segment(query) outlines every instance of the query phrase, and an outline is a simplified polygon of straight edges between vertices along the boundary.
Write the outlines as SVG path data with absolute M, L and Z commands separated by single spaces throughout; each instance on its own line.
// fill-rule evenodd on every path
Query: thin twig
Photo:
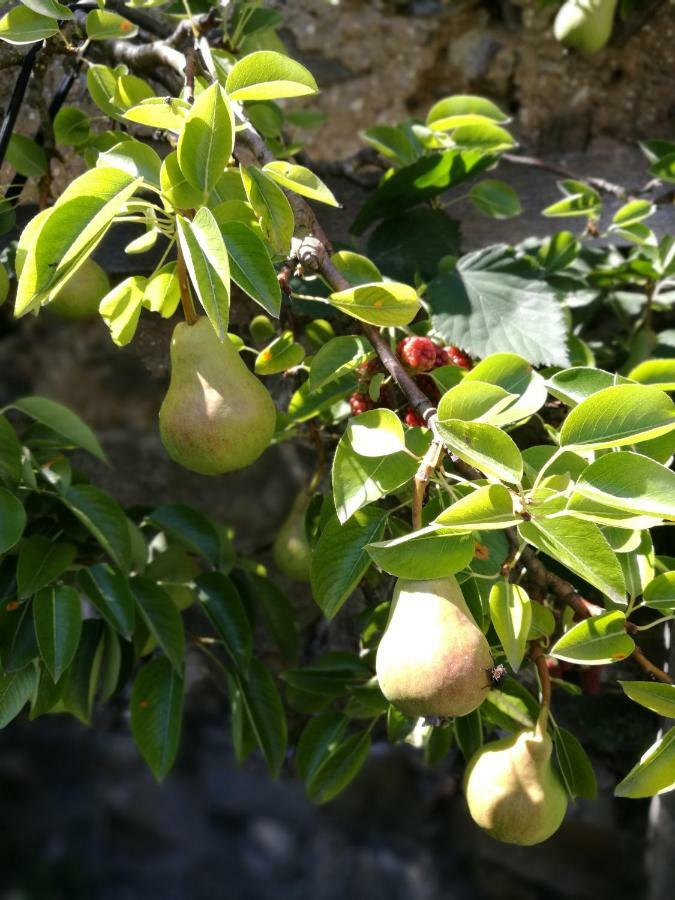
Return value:
M 565 178 L 583 182 L 603 193 L 609 194 L 622 200 L 626 200 L 630 195 L 626 188 L 601 178 L 581 176 L 556 163 L 538 158 L 505 153 L 500 158 L 506 163 L 538 168 L 559 175 Z

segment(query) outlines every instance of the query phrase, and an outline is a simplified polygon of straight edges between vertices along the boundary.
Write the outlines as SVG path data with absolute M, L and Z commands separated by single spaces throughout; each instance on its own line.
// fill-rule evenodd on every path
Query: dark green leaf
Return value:
M 131 565 L 131 542 L 126 517 L 122 509 L 116 501 L 92 485 L 76 485 L 69 488 L 61 500 L 85 526 L 123 572 L 128 572 Z
M 146 664 L 141 670 L 134 683 L 131 698 L 131 727 L 134 740 L 141 754 L 158 781 L 162 781 L 173 765 L 180 741 L 183 703 L 183 682 L 168 659 L 160 657 Z
M 217 572 L 210 572 L 199 576 L 195 581 L 200 607 L 204 612 L 230 655 L 234 664 L 245 673 L 248 669 L 252 653 L 252 636 L 251 627 L 239 593 L 233 582 L 227 576 Z
M 34 594 L 60 577 L 71 565 L 77 553 L 77 549 L 73 544 L 59 542 L 54 543 L 48 538 L 41 535 L 34 535 L 22 542 L 19 552 L 17 569 L 18 599 L 23 599 Z
M 141 616 L 150 632 L 171 662 L 178 674 L 182 676 L 184 649 L 184 632 L 182 619 L 169 594 L 162 588 L 144 576 L 134 576 L 129 582 Z
M 41 656 L 54 681 L 58 682 L 61 676 L 71 663 L 77 650 L 82 628 L 82 619 L 80 598 L 76 590 L 71 587 L 62 585 L 57 587 L 47 587 L 38 592 L 33 602 L 33 613 L 36 636 Z
M 135 610 L 134 599 L 127 578 L 109 564 L 98 564 L 87 569 L 81 570 L 78 576 L 78 583 L 96 609 L 107 623 L 124 637 L 130 639 L 133 633 L 135 616 Z

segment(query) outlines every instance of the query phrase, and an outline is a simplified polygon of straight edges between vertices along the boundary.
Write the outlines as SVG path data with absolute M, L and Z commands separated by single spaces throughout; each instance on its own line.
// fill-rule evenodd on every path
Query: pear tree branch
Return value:
M 298 260 L 303 268 L 319 273 L 335 292 L 352 287 L 331 262 L 331 244 L 311 207 L 304 199 L 291 191 L 286 191 L 296 218 L 296 222 L 305 235 L 297 251 Z M 385 368 L 407 398 L 413 410 L 433 427 L 436 410 L 433 403 L 405 370 L 388 343 L 377 328 L 364 323 L 361 328 L 372 344 Z M 169 44 L 175 41 L 174 37 L 164 41 L 159 40 L 147 45 L 134 45 L 121 41 L 114 42 L 112 48 L 114 58 L 134 68 L 146 70 L 156 67 L 170 68 L 186 80 L 186 56 Z M 568 582 L 546 569 L 532 548 L 527 547 L 521 555 L 519 565 L 526 565 L 532 577 L 584 619 L 605 611 L 581 596 Z M 235 154 L 240 160 L 242 151 L 251 155 L 262 165 L 275 159 L 261 136 L 242 115 L 243 126 L 237 134 Z M 421 523 L 421 505 L 426 484 L 424 475 L 432 461 L 425 459 L 415 480 L 413 519 Z M 650 662 L 637 647 L 631 657 L 649 674 L 663 683 L 673 683 L 671 676 Z M 596 184 L 599 189 L 616 194 L 616 185 Z M 522 163 L 522 158 L 510 161 Z M 203 17 L 195 17 L 197 23 Z

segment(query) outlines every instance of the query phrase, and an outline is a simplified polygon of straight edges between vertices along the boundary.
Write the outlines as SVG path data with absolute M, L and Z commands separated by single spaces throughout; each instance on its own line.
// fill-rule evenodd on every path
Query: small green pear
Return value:
M 559 10 L 554 23 L 554 34 L 557 40 L 565 46 L 587 54 L 592 54 L 602 49 L 609 41 L 612 31 L 617 0 L 567 0 Z
M 76 271 L 55 293 L 48 303 L 46 308 L 50 313 L 54 313 L 64 319 L 77 320 L 88 318 L 97 314 L 100 302 L 110 289 L 110 285 L 108 277 L 104 270 L 92 259 L 87 259 Z
M 432 716 L 463 716 L 477 708 L 486 697 L 490 684 L 488 670 L 493 666 L 488 641 L 476 624 L 466 603 L 457 580 L 450 576 L 442 579 L 416 581 L 399 579 L 396 584 L 388 622 L 377 651 L 376 670 L 380 687 L 386 698 L 405 714 L 413 717 Z
M 306 531 L 305 520 L 307 509 L 312 495 L 303 488 L 296 498 L 287 517 L 281 526 L 273 544 L 273 555 L 275 563 L 280 572 L 292 580 L 308 582 L 310 580 L 311 550 Z
M 195 324 L 180 323 L 175 328 L 171 344 L 171 378 L 169 388 L 160 409 L 159 418 L 161 439 L 170 457 L 185 468 L 206 475 L 217 475 L 241 469 L 253 463 L 269 445 L 275 428 L 276 410 L 271 397 L 262 384 L 247 368 L 230 340 L 219 341 L 211 322 L 205 317 L 200 317 Z
M 492 837 L 503 842 L 526 846 L 537 844 L 547 839 L 560 827 L 566 812 L 568 801 L 567 793 L 551 763 L 552 741 L 546 731 L 544 715 L 539 720 L 534 730 L 525 730 L 515 735 L 486 744 L 477 751 L 470 761 L 465 774 L 465 791 L 468 807 L 473 820 Z

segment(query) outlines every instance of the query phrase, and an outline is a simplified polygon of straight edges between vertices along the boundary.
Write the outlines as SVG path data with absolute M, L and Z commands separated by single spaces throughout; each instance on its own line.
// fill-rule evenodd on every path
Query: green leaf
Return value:
M 651 710 L 661 716 L 675 719 L 675 685 L 640 681 L 618 681 L 628 697 L 635 702 Z
M 72 544 L 61 542 L 52 543 L 50 539 L 41 535 L 34 535 L 24 541 L 20 547 L 16 574 L 19 600 L 31 596 L 57 579 L 68 569 L 74 560 L 78 549 Z
M 635 647 L 634 641 L 625 632 L 626 619 L 625 614 L 617 609 L 584 620 L 571 627 L 556 643 L 549 653 L 559 659 L 587 665 L 600 665 L 624 659 L 631 655 Z
M 501 124 L 509 122 L 509 117 L 492 102 L 483 97 L 470 95 L 456 95 L 437 101 L 428 112 L 426 124 L 435 130 L 443 131 L 452 129 L 462 125 L 471 124 L 477 121 L 486 120 Z
M 229 319 L 230 293 L 230 275 L 228 255 L 222 235 L 214 217 L 208 208 L 202 207 L 191 221 L 179 215 L 176 219 L 178 238 L 190 278 L 201 304 L 221 341 L 226 338 Z
M 268 376 L 286 371 L 299 365 L 305 357 L 305 351 L 303 346 L 295 341 L 293 331 L 287 330 L 277 337 L 260 352 L 255 361 L 254 370 L 256 374 Z
M 19 671 L 0 675 L 0 729 L 10 723 L 20 712 L 33 695 L 37 682 L 37 670 L 32 664 Z
M 285 595 L 270 579 L 254 573 L 248 573 L 247 579 L 251 587 L 251 593 L 261 611 L 266 628 L 287 663 L 295 662 L 299 653 L 299 638 L 294 609 Z
M 245 673 L 248 669 L 252 655 L 253 641 L 250 622 L 238 591 L 234 584 L 227 576 L 216 571 L 199 575 L 195 582 L 199 604 L 237 667 Z
M 278 777 L 285 756 L 287 739 L 287 727 L 283 706 L 273 677 L 259 660 L 252 658 L 247 678 L 237 675 L 236 680 L 241 692 L 244 708 L 258 744 L 266 761 L 272 777 Z
M 572 798 L 581 797 L 588 800 L 595 800 L 597 796 L 597 783 L 590 759 L 578 739 L 570 732 L 562 728 L 556 728 L 554 732 L 554 740 L 557 759 L 560 767 L 564 782 Z
M 310 391 L 308 379 L 301 386 L 292 396 L 288 406 L 288 414 L 292 423 L 297 423 L 307 421 L 332 406 L 338 401 L 344 399 L 355 390 L 357 383 L 356 377 L 348 373 L 334 381 L 324 385 L 318 391 Z
M 177 153 L 173 151 L 166 156 L 162 163 L 160 174 L 160 183 L 163 197 L 177 210 L 185 210 L 200 207 L 204 199 L 204 194 L 190 185 L 178 165 Z
M 461 459 L 488 475 L 503 481 L 519 484 L 523 476 L 523 461 L 519 450 L 511 437 L 493 425 L 475 422 L 464 422 L 452 419 L 437 423 L 438 431 L 447 447 Z
M 218 567 L 220 561 L 221 545 L 218 531 L 210 519 L 191 507 L 180 504 L 165 504 L 152 511 L 147 518 L 149 522 L 176 540 L 189 550 L 201 556 L 214 567 Z
M 638 798 L 655 796 L 675 789 L 675 727 L 673 727 L 650 747 L 641 758 L 639 762 L 617 786 L 614 793 L 616 797 Z
M 401 421 L 392 410 L 382 408 L 365 412 L 357 417 L 351 419 L 348 426 L 350 444 L 353 451 L 359 455 L 369 457 L 379 457 L 392 454 L 406 450 L 405 435 Z
M 520 535 L 535 547 L 558 561 L 619 604 L 626 603 L 626 591 L 623 573 L 617 558 L 597 525 L 567 516 L 557 517 L 522 523 L 519 527 Z
M 82 619 L 80 599 L 76 590 L 68 586 L 45 587 L 37 593 L 33 603 L 33 613 L 36 636 L 41 656 L 54 681 L 58 682 L 61 676 L 71 663 L 77 650 L 82 628 Z
M 468 195 L 478 210 L 495 219 L 506 219 L 520 215 L 522 208 L 517 192 L 509 185 L 504 182 L 494 179 L 485 179 L 473 186 Z
M 633 200 L 623 205 L 613 216 L 611 230 L 614 226 L 625 227 L 642 221 L 650 216 L 654 213 L 656 208 L 653 203 L 647 200 Z
M 141 754 L 158 781 L 162 781 L 173 765 L 180 741 L 183 705 L 183 681 L 166 658 L 157 658 L 143 666 L 134 682 L 130 701 L 132 735 Z
M 148 82 L 134 75 L 123 74 L 116 77 L 115 92 L 112 99 L 115 106 L 124 111 L 128 110 L 139 104 L 144 100 L 155 97 L 155 93 Z
M 123 572 L 128 572 L 131 565 L 131 548 L 129 531 L 125 514 L 117 502 L 92 485 L 81 484 L 70 487 L 60 499 L 83 524 L 90 532 L 110 557 Z
M 231 107 L 219 83 L 214 83 L 200 94 L 189 111 L 178 142 L 177 151 L 180 168 L 190 185 L 207 194 L 219 181 L 229 161 L 234 145 L 234 119 Z
M 350 688 L 368 681 L 372 674 L 368 665 L 356 655 L 341 650 L 327 653 L 311 664 L 298 669 L 290 669 L 281 674 L 281 679 L 292 687 L 307 693 L 333 697 L 347 694 Z
M 118 346 L 125 346 L 133 339 L 140 318 L 147 281 L 143 276 L 131 276 L 112 288 L 101 301 L 99 307 L 100 315 L 109 329 L 113 342 Z
M 382 274 L 374 263 L 366 256 L 347 250 L 342 250 L 334 253 L 330 260 L 351 285 L 356 285 L 382 281 Z
M 548 379 L 546 383 L 549 392 L 568 406 L 574 407 L 592 395 L 602 390 L 628 381 L 620 375 L 612 374 L 603 370 L 587 367 L 574 367 L 557 372 Z
M 493 484 L 480 487 L 454 503 L 435 518 L 434 524 L 443 526 L 443 531 L 447 533 L 451 531 L 463 532 L 467 531 L 501 529 L 520 523 L 521 519 L 513 513 L 513 495 L 502 484 Z
M 523 420 L 536 412 L 543 406 L 547 398 L 546 383 L 527 360 L 517 354 L 509 353 L 496 353 L 482 360 L 470 371 L 466 373 L 463 381 L 469 384 L 475 381 L 498 386 L 515 398 L 508 407 L 489 416 L 491 424 L 502 426 Z
M 54 134 L 57 143 L 69 146 L 79 147 L 88 140 L 90 133 L 90 121 L 88 116 L 81 110 L 76 107 L 63 106 L 56 115 L 53 122 Z
M 391 215 L 378 224 L 368 236 L 367 251 L 372 260 L 386 276 L 396 281 L 417 285 L 435 278 L 443 260 L 460 255 L 460 228 L 458 222 L 449 218 L 445 211 L 420 205 L 399 215 Z M 380 273 L 356 282 L 347 276 L 351 283 L 365 283 L 383 280 Z
M 511 668 L 517 673 L 525 655 L 532 617 L 532 605 L 529 597 L 522 587 L 499 579 L 490 590 L 489 601 L 491 620 Z
M 59 20 L 73 20 L 74 14 L 69 7 L 55 0 L 21 0 L 24 6 L 36 13 Z
M 382 536 L 387 512 L 377 509 L 357 510 L 345 525 L 341 525 L 336 515 L 330 518 L 317 543 L 312 557 L 311 572 L 312 591 L 315 600 L 327 618 L 333 618 L 356 587 L 368 568 L 370 561 L 366 546 Z
M 303 730 L 298 741 L 296 753 L 296 766 L 298 774 L 305 785 L 309 785 L 321 767 L 338 746 L 344 735 L 348 725 L 348 719 L 341 713 L 334 710 L 329 710 L 316 716 L 309 721 Z
M 226 222 L 219 225 L 229 257 L 231 277 L 240 288 L 272 315 L 278 318 L 281 304 L 281 289 L 268 251 L 264 243 L 252 229 L 239 222 Z
M 309 797 L 315 803 L 320 804 L 327 803 L 344 790 L 353 780 L 363 766 L 370 750 L 371 741 L 369 732 L 362 732 L 350 736 L 337 746 L 306 785 Z
M 487 168 L 496 161 L 496 157 L 480 149 L 466 150 L 451 149 L 440 153 L 428 153 L 410 165 L 405 166 L 389 175 L 369 197 L 357 216 L 350 230 L 358 236 L 372 223 L 383 217 L 398 216 L 425 201 L 446 191 Z
M 113 220 L 143 181 L 119 170 L 105 167 L 92 169 L 71 182 L 41 222 L 41 227 L 27 253 L 18 282 L 15 315 L 19 317 L 40 306 L 42 302 L 74 273 L 89 256 L 104 237 Z
M 559 189 L 566 195 L 564 199 L 549 206 L 542 211 L 543 216 L 554 217 L 584 216 L 590 218 L 597 217 L 602 209 L 602 202 L 598 193 L 585 183 L 571 179 L 558 182 Z
M 107 115 L 116 120 L 122 120 L 121 116 L 122 110 L 114 103 L 117 81 L 117 75 L 109 66 L 95 64 L 88 67 L 87 72 L 87 87 L 90 95 L 95 104 Z
M 13 428 L 4 415 L 0 414 L 0 478 L 12 487 L 17 486 L 21 478 L 21 445 Z
M 82 631 L 76 654 L 61 682 L 61 701 L 62 711 L 69 712 L 86 725 L 90 724 L 94 698 L 98 682 L 103 651 L 101 639 L 102 626 L 99 620 L 87 619 L 82 624 Z
M 12 406 L 61 435 L 70 445 L 84 449 L 102 461 L 106 461 L 104 452 L 91 429 L 70 409 L 54 401 L 41 397 L 24 397 L 14 402 Z
M 46 174 L 48 166 L 45 150 L 32 139 L 15 131 L 11 136 L 6 153 L 6 160 L 18 173 L 26 177 L 39 178 Z
M 16 45 L 30 44 L 50 38 L 58 32 L 57 22 L 53 18 L 40 15 L 23 6 L 16 6 L 5 15 L 0 21 L 0 40 Z
M 335 505 L 339 521 L 343 524 L 359 509 L 394 491 L 413 478 L 419 466 L 419 460 L 410 456 L 410 452 L 421 458 L 431 442 L 431 434 L 417 429 L 408 431 L 405 437 L 408 453 L 402 452 L 380 457 L 374 456 L 359 456 L 352 447 L 351 440 L 353 418 L 339 442 L 333 461 L 332 476 Z
M 629 372 L 628 376 L 631 380 L 657 388 L 664 391 L 670 391 L 675 390 L 675 358 L 667 358 L 665 359 L 652 359 L 641 362 Z
M 394 576 L 409 579 L 432 579 L 445 577 L 464 569 L 473 559 L 475 551 L 475 540 L 471 534 L 447 534 L 435 525 L 391 540 L 370 543 L 366 548 L 368 553 L 377 566 Z
M 332 381 L 353 370 L 358 366 L 372 358 L 374 351 L 369 341 L 364 337 L 357 335 L 348 335 L 333 338 L 325 343 L 317 352 L 312 359 L 309 376 L 309 383 L 311 390 L 315 391 Z
M 671 571 L 660 574 L 646 585 L 644 591 L 644 600 L 646 605 L 651 608 L 665 610 L 675 609 L 675 572 Z
M 0 554 L 4 553 L 16 544 L 20 539 L 26 524 L 26 514 L 23 506 L 15 496 L 4 488 L 0 488 Z
M 544 364 L 563 365 L 568 364 L 567 329 L 559 301 L 550 286 L 544 280 L 537 280 L 523 264 L 514 265 L 511 259 L 503 254 L 504 249 L 498 246 L 473 253 L 463 258 L 456 269 L 440 275 L 429 284 L 424 298 L 430 309 L 433 329 L 448 343 L 456 345 L 472 355 L 484 358 L 506 349 L 512 350 L 534 365 Z
M 394 282 L 383 282 L 355 286 L 330 294 L 330 303 L 344 313 L 360 321 L 379 326 L 403 326 L 409 324 L 415 317 L 420 307 L 420 301 L 415 289 L 405 284 Z
M 142 618 L 150 631 L 178 674 L 183 675 L 184 637 L 183 622 L 170 595 L 156 583 L 143 576 L 134 576 L 128 581 Z
M 483 153 L 489 153 L 498 154 L 515 146 L 515 141 L 508 131 L 495 125 L 488 121 L 482 120 L 459 125 L 453 132 L 452 139 L 457 146 L 465 150 L 479 150 Z
M 118 169 L 125 172 L 135 178 L 142 178 L 146 184 L 158 187 L 160 186 L 160 171 L 162 162 L 159 156 L 153 148 L 143 142 L 134 140 L 124 140 L 99 154 L 96 164 L 99 167 L 108 167 Z
M 256 166 L 240 168 L 243 183 L 249 201 L 259 221 L 263 234 L 270 244 L 275 253 L 284 256 L 288 254 L 295 225 L 293 212 L 286 196 L 283 191 L 272 179 Z
M 617 385 L 600 391 L 589 397 L 572 410 L 563 424 L 560 435 L 561 447 L 595 449 L 633 444 L 663 435 L 675 429 L 675 406 L 667 394 L 654 388 L 640 385 Z
M 87 35 L 90 40 L 126 39 L 134 38 L 138 33 L 139 28 L 126 18 L 105 10 L 92 10 L 87 14 L 85 22 Z
M 180 301 L 180 286 L 176 271 L 176 262 L 171 262 L 164 266 L 148 279 L 143 296 L 143 305 L 153 312 L 159 313 L 164 318 L 170 318 L 175 312 Z
M 10 602 L 5 605 L 0 623 L 0 644 L 2 652 L 2 666 L 5 672 L 15 672 L 21 670 L 29 663 L 37 659 L 39 655 L 32 614 L 32 605 L 29 601 L 16 607 Z
M 143 100 L 136 105 L 124 111 L 123 119 L 155 129 L 168 131 L 174 134 L 181 134 L 185 124 L 188 113 L 191 108 L 187 102 L 179 98 L 165 97 L 151 97 Z M 177 163 L 177 153 L 175 158 Z
M 107 564 L 97 564 L 87 569 L 81 570 L 78 575 L 78 584 L 105 621 L 115 630 L 129 641 L 133 637 L 135 618 L 135 603 L 128 580 L 117 570 Z
M 619 451 L 602 456 L 585 469 L 575 485 L 575 493 L 609 506 L 632 513 L 647 515 L 670 520 L 675 519 L 675 472 L 647 457 L 633 452 Z
M 278 184 L 302 196 L 336 207 L 340 205 L 331 191 L 312 171 L 303 166 L 290 163 L 286 161 L 277 160 L 266 164 L 262 170 L 270 175 Z
M 480 709 L 477 709 L 472 712 L 463 716 L 459 716 L 454 719 L 454 727 L 456 739 L 465 761 L 468 762 L 483 744 L 482 719 Z
M 299 63 L 276 51 L 262 50 L 247 55 L 234 64 L 227 77 L 226 90 L 231 99 L 241 101 L 280 99 L 318 93 L 318 88 L 315 80 L 309 71 Z
M 443 396 L 438 406 L 438 419 L 442 422 L 455 419 L 463 421 L 480 421 L 495 424 L 496 419 L 501 411 L 513 403 L 515 396 L 510 394 L 499 386 L 475 381 L 467 382 L 463 380 L 446 392 Z

